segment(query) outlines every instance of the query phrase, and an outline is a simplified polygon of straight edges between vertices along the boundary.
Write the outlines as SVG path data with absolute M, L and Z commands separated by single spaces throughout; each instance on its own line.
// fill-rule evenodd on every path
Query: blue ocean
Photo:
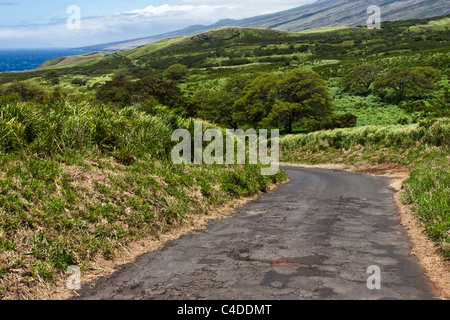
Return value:
M 85 54 L 91 52 L 79 49 L 0 49 L 0 72 L 13 71 L 21 71 L 35 69 L 47 60 L 67 56 Z

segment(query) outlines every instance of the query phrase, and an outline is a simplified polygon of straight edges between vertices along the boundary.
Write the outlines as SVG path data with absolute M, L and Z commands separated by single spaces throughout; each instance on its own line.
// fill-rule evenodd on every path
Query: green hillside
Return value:
M 319 0 L 312 3 L 282 11 L 238 20 L 228 19 L 221 20 L 211 25 L 196 25 L 167 33 L 136 39 L 92 46 L 85 49 L 99 51 L 115 51 L 131 49 L 158 41 L 163 39 L 187 36 L 212 30 L 223 27 L 259 28 L 293 32 L 322 28 L 365 25 L 369 15 L 367 11 L 369 6 L 376 5 L 380 7 L 383 22 L 413 19 L 420 19 L 449 14 L 448 0 L 389 0 L 379 1 L 357 0 Z
M 450 34 L 448 16 L 382 23 L 382 30 L 370 30 L 365 27 L 331 28 L 300 32 L 288 32 L 269 29 L 225 27 L 199 34 L 168 39 L 127 51 L 91 54 L 50 60 L 34 71 L 0 73 L 0 298 L 23 298 L 39 294 L 42 288 L 53 285 L 65 276 L 64 271 L 69 264 L 76 264 L 88 271 L 96 259 L 114 259 L 129 243 L 147 237 L 158 238 L 161 234 L 190 223 L 195 216 L 202 215 L 242 197 L 267 191 L 270 185 L 287 180 L 284 172 L 269 177 L 260 175 L 260 165 L 175 165 L 169 157 L 174 144 L 170 137 L 175 129 L 193 130 L 193 119 L 203 120 L 207 127 L 221 129 L 279 129 L 281 133 L 282 160 L 299 163 L 345 163 L 360 164 L 401 163 L 412 172 L 405 185 L 404 201 L 409 204 L 444 255 L 449 256 L 449 167 L 450 67 Z
M 50 60 L 47 61 L 37 68 L 38 69 L 49 70 L 47 69 L 65 68 L 79 66 L 84 66 L 96 63 L 103 58 L 104 58 L 110 55 L 106 53 L 88 53 L 90 54 L 79 55 L 75 56 L 63 57 Z

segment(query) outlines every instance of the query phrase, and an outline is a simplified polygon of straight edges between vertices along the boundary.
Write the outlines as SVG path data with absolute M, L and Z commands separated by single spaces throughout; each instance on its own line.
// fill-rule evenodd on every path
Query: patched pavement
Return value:
M 419 265 L 416 257 L 410 254 L 410 242 L 397 214 L 388 178 L 334 170 L 286 167 L 292 180 L 269 194 L 262 194 L 258 200 L 250 202 L 236 210 L 232 217 L 212 221 L 205 230 L 199 230 L 167 244 L 162 250 L 141 255 L 134 263 L 123 266 L 111 276 L 102 278 L 83 288 L 78 299 L 162 299 L 166 300 L 187 299 L 293 300 L 308 299 L 434 299 L 431 285 Z M 380 269 L 380 289 L 369 289 L 366 282 L 373 283 L 374 274 L 366 272 L 371 265 Z

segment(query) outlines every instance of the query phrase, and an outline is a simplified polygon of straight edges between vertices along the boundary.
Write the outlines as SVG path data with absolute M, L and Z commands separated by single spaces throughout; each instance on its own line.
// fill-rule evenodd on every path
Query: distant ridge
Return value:
M 158 35 L 135 39 L 86 47 L 81 48 L 92 51 L 107 51 L 111 52 L 123 50 L 127 50 L 169 38 L 192 35 L 225 26 L 238 27 L 265 28 L 293 32 L 322 27 L 351 26 L 364 25 L 368 19 L 367 8 L 371 5 L 377 5 L 381 7 L 383 21 L 402 20 L 440 16 L 450 13 L 449 0 L 324 0 L 319 0 L 314 3 L 279 12 L 239 20 L 225 19 L 211 25 L 194 25 L 184 29 Z

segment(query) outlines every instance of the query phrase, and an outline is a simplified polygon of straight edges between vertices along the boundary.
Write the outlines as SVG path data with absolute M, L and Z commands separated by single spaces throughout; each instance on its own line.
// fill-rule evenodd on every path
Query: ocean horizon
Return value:
M 0 49 L 0 72 L 19 71 L 33 70 L 42 65 L 45 61 L 61 57 L 85 54 L 92 52 L 87 50 L 72 48 L 35 48 L 31 49 Z

